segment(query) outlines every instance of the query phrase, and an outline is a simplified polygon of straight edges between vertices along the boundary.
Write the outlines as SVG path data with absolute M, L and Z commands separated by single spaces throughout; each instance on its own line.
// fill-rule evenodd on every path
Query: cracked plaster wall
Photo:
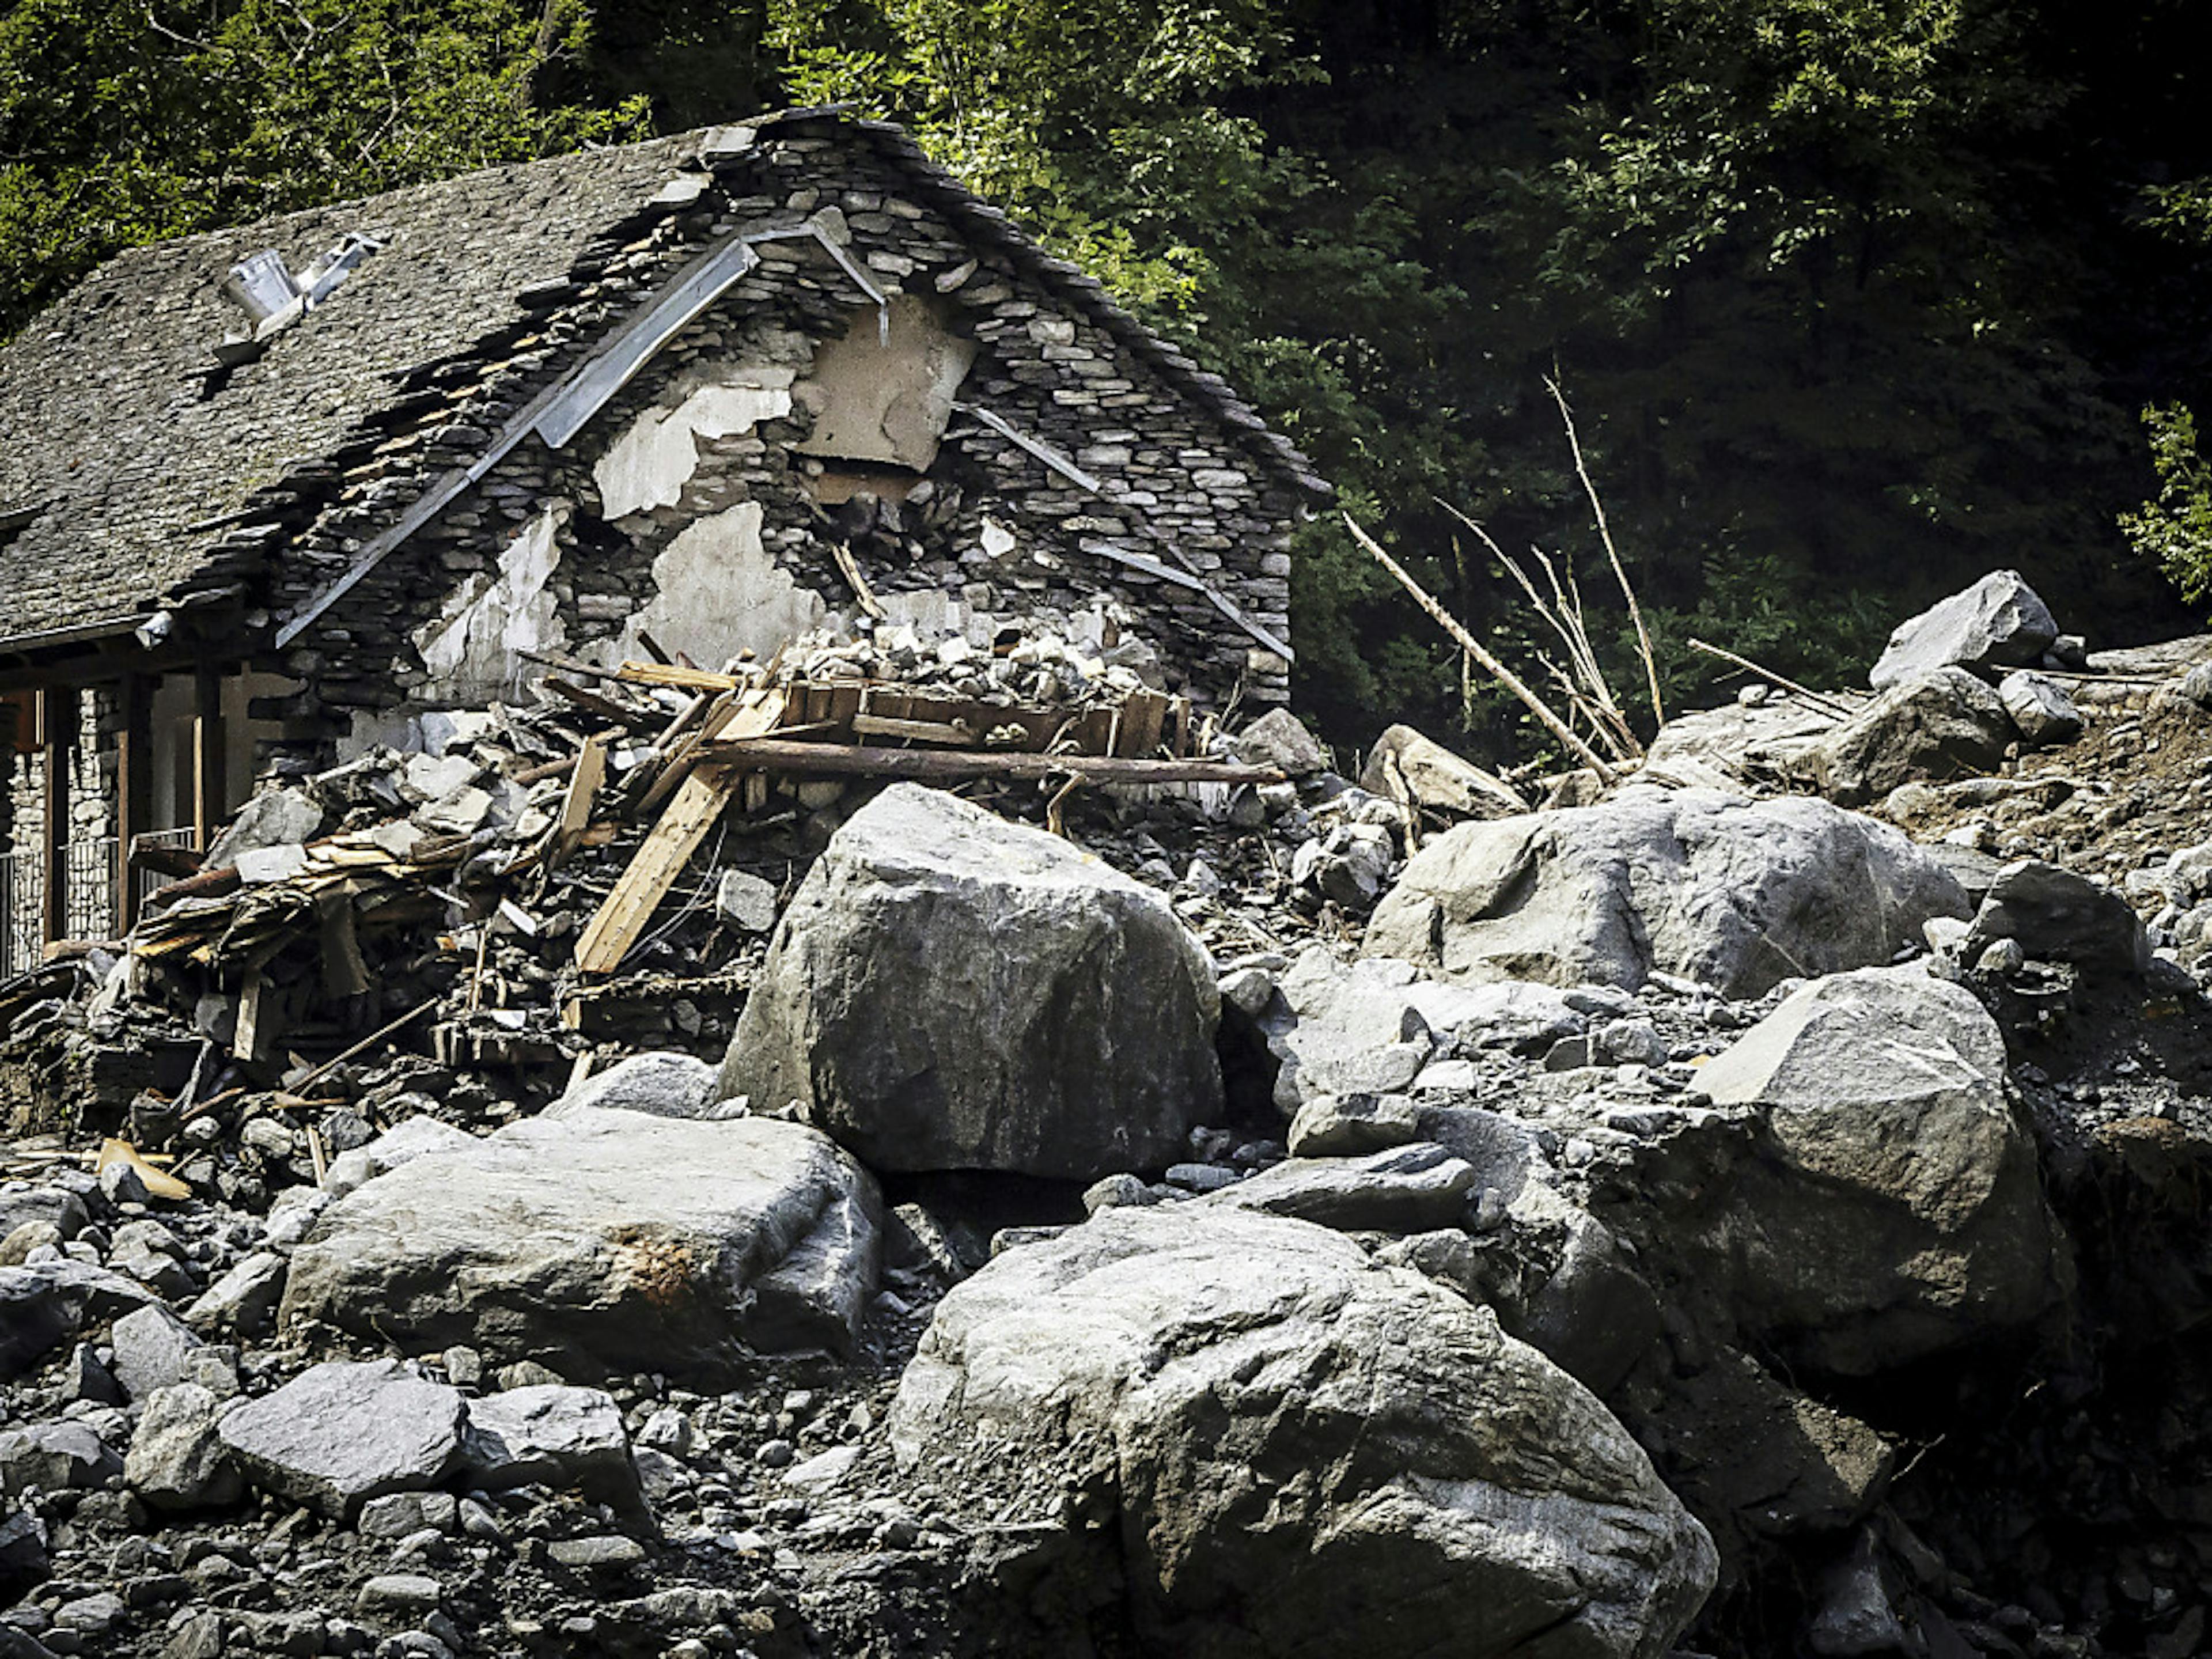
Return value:
M 564 513 L 550 506 L 539 513 L 501 550 L 494 575 L 472 574 L 448 596 L 440 617 L 413 631 L 412 641 L 429 678 L 422 692 L 424 702 L 459 706 L 474 703 L 511 693 L 530 665 L 517 654 L 523 650 L 558 651 L 568 643 L 550 582 L 562 557 L 557 538 Z

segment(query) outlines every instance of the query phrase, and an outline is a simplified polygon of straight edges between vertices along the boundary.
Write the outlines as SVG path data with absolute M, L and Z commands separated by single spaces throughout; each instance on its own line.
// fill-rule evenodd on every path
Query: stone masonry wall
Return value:
M 956 395 L 1053 447 L 1100 483 L 1087 492 L 970 415 L 952 413 L 925 474 L 895 477 L 880 507 L 817 501 L 811 478 L 839 464 L 802 454 L 823 388 L 813 380 L 825 343 L 876 328 L 877 307 L 811 238 L 761 243 L 762 264 L 689 325 L 560 453 L 530 438 L 323 617 L 277 665 L 307 684 L 286 713 L 319 719 L 332 737 L 428 707 L 482 699 L 520 644 L 598 659 L 632 653 L 640 616 L 665 643 L 690 626 L 707 640 L 742 637 L 742 617 L 702 617 L 701 606 L 735 605 L 786 627 L 855 609 L 832 550 L 842 543 L 890 611 L 984 637 L 1004 619 L 1034 617 L 1081 631 L 1093 617 L 1156 647 L 1169 679 L 1202 702 L 1285 700 L 1288 666 L 1198 592 L 1112 558 L 1117 553 L 1195 573 L 1265 631 L 1286 638 L 1290 530 L 1301 507 L 1298 490 L 1237 443 L 1233 431 L 1006 251 L 981 250 L 909 189 L 908 174 L 847 131 L 813 137 L 803 130 L 765 142 L 694 201 L 641 221 L 531 334 L 472 362 L 425 369 L 422 414 L 363 447 L 337 508 L 323 515 L 278 586 L 276 615 L 316 591 L 422 478 L 474 458 L 511 410 L 596 346 L 609 319 L 654 289 L 712 237 L 811 222 L 845 244 L 884 293 L 975 353 Z

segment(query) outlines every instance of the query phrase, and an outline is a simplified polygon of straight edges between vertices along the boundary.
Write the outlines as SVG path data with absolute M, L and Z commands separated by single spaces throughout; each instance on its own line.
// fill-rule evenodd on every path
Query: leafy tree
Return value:
M 2189 601 L 2197 604 L 2212 598 L 2212 471 L 2199 447 L 2193 415 L 2185 406 L 2146 406 L 2142 412 L 2160 485 L 2158 496 L 2120 518 L 2121 526 L 2135 549 L 2158 564 Z
M 125 246 L 571 148 L 587 141 L 643 135 L 644 106 L 635 101 L 606 109 L 546 104 L 540 79 L 585 50 L 591 18 L 579 0 L 551 0 L 544 7 L 500 0 L 21 0 L 0 19 L 0 328 L 11 329 L 103 258 Z

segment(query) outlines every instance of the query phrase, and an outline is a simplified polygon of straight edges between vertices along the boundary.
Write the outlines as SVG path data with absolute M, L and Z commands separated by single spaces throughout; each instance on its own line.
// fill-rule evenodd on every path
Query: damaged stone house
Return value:
M 1012 619 L 1043 620 L 1208 705 L 1280 703 L 1288 696 L 1290 535 L 1328 486 L 1227 388 L 930 162 L 902 130 L 828 108 L 507 167 L 124 253 L 32 323 L 0 356 L 0 745 L 11 764 L 0 802 L 0 973 L 33 961 L 41 939 L 112 936 L 131 923 L 163 842 L 198 850 L 264 770 L 330 764 L 371 744 L 434 742 L 436 714 L 514 692 L 536 656 L 607 666 L 654 653 L 714 668 L 747 651 L 766 657 L 805 629 L 878 618 L 987 644 Z

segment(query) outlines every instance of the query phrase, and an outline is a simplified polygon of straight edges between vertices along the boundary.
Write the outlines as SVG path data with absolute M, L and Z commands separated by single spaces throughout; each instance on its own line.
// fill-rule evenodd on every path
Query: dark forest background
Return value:
M 1235 381 L 1338 483 L 1346 504 L 1502 653 L 1526 657 L 1531 622 L 1510 583 L 1439 502 L 1478 519 L 1510 552 L 1536 544 L 1576 559 L 1625 700 L 1643 683 L 1544 380 L 1559 377 L 1655 635 L 1670 699 L 1709 693 L 1715 665 L 1680 644 L 1698 634 L 1814 683 L 1856 683 L 1897 619 L 1996 566 L 2020 568 L 2094 647 L 2184 629 L 2212 571 L 2212 508 L 2191 421 L 2212 368 L 2212 140 L 2185 0 L 793 0 L 586 4 L 564 0 L 20 0 L 0 16 L 0 330 L 10 331 L 118 247 L 506 161 L 729 119 L 776 105 L 848 100 L 908 123 L 937 155 Z M 1487 754 L 1522 746 L 1517 708 L 1462 678 L 1455 651 L 1328 517 L 1306 530 L 1293 603 L 1302 705 L 1334 737 L 1364 741 L 1383 717 L 1407 717 Z

